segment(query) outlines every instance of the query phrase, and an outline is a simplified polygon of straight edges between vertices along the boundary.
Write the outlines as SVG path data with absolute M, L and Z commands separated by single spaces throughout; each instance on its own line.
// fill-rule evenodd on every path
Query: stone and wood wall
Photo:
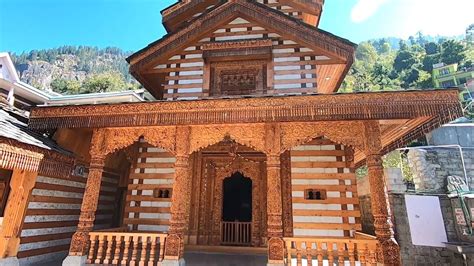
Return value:
M 127 188 L 126 204 L 123 224 L 129 226 L 132 230 L 151 231 L 159 231 L 164 232 L 168 231 L 170 215 L 171 199 L 173 191 L 172 190 L 174 179 L 174 164 L 176 160 L 174 156 L 163 149 L 155 147 L 144 142 L 140 142 L 134 149 L 138 149 L 136 163 L 132 165 L 129 178 L 127 181 L 128 190 Z
M 33 264 L 43 261 L 48 261 L 56 259 L 61 259 L 66 255 L 70 245 L 72 235 L 76 231 L 87 177 L 77 176 L 72 175 L 67 177 L 58 176 L 54 177 L 38 175 L 37 179 L 32 191 L 29 204 L 27 209 L 20 240 L 20 247 L 18 255 L 21 264 Z M 117 203 L 119 200 L 117 192 L 117 186 L 119 179 L 119 175 L 115 169 L 106 169 L 103 175 L 103 179 L 100 190 L 100 197 L 96 219 L 94 226 L 97 229 L 111 228 L 115 224 L 117 217 Z
M 346 237 L 357 231 L 361 231 L 360 215 L 356 179 L 352 162 L 353 154 L 352 150 L 327 139 L 319 138 L 291 149 L 291 171 L 294 236 Z

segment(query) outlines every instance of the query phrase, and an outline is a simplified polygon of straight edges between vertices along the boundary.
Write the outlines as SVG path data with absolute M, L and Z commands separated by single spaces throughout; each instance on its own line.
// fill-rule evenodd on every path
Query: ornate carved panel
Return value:
M 266 90 L 266 61 L 255 61 L 241 60 L 243 61 L 223 62 L 219 62 L 211 63 L 211 85 L 210 96 L 216 96 L 248 95 L 255 94 L 264 94 Z

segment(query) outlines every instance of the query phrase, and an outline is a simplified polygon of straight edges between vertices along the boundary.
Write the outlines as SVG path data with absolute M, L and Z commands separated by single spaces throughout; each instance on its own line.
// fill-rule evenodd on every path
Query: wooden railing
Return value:
M 251 222 L 224 222 L 224 220 L 221 224 L 221 244 L 226 245 L 230 245 L 247 246 L 251 244 Z
M 377 265 L 376 250 L 378 241 L 374 237 L 363 234 L 356 234 L 354 238 L 301 238 L 297 237 L 293 238 L 285 238 L 286 248 L 286 265 L 295 265 L 299 266 L 303 265 L 303 261 L 306 261 L 306 265 L 310 266 L 313 265 L 313 261 L 318 261 L 317 265 L 322 265 L 326 261 L 330 265 L 334 265 L 335 262 L 338 265 L 346 265 L 347 262 L 350 266 L 359 265 Z
M 89 233 L 90 240 L 89 251 L 87 261 L 88 264 L 99 264 L 106 265 L 110 264 L 117 265 L 157 265 L 164 260 L 164 246 L 167 234 L 146 232 L 127 232 L 125 228 L 118 228 Z

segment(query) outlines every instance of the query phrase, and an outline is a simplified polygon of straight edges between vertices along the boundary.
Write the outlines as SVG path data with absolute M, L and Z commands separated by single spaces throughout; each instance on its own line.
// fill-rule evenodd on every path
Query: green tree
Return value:
M 466 55 L 465 54 L 466 48 L 461 42 L 454 40 L 449 40 L 447 41 L 442 43 L 441 48 L 441 61 L 447 65 L 452 64 L 458 63 L 458 64 L 465 59 Z
M 371 73 L 371 81 L 373 84 L 373 88 L 384 91 L 385 90 L 393 90 L 400 86 L 399 82 L 395 79 L 392 79 L 390 76 L 391 71 L 390 67 L 386 65 L 381 62 L 377 62 L 374 66 L 374 67 Z
M 437 43 L 433 42 L 429 42 L 424 45 L 425 51 L 427 55 L 433 55 L 439 53 L 440 49 L 439 45 Z
M 416 57 L 414 53 L 407 49 L 403 49 L 405 50 L 399 50 L 394 61 L 394 65 L 393 66 L 396 71 L 400 73 L 401 71 L 409 69 L 415 64 L 417 63 Z
M 55 92 L 57 92 L 63 94 L 76 94 L 80 93 L 81 89 L 81 84 L 79 81 L 75 80 L 68 80 L 60 78 L 56 79 L 54 79 L 51 83 L 51 89 Z
M 374 47 L 370 42 L 361 42 L 363 43 L 359 44 L 358 48 L 356 51 L 356 59 L 360 61 L 362 61 L 371 65 L 376 62 L 378 56 L 377 51 Z
M 428 44 L 428 42 L 426 38 L 422 32 L 420 31 L 419 30 L 416 34 L 416 43 L 421 46 L 424 46 L 427 42 Z
M 466 42 L 472 44 L 474 44 L 474 24 L 470 24 L 466 29 Z
M 128 89 L 128 87 L 124 80 L 123 76 L 117 72 L 109 72 L 107 73 L 97 74 L 90 77 L 85 80 L 83 84 L 83 91 L 80 93 L 96 93 L 101 92 L 120 91 Z
M 440 55 L 438 54 L 435 54 L 431 55 L 426 55 L 423 59 L 422 63 L 423 67 L 422 68 L 423 70 L 431 73 L 433 70 L 433 65 L 439 63 L 440 61 Z

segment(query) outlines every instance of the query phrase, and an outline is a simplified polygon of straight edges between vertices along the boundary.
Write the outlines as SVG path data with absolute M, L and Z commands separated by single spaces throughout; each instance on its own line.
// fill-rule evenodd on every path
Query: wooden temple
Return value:
M 267 249 L 268 265 L 300 265 L 304 259 L 309 266 L 327 261 L 331 264 L 400 265 L 399 248 L 395 239 L 383 176 L 382 155 L 401 146 L 462 115 L 456 90 L 388 92 L 345 94 L 335 94 L 353 62 L 356 45 L 317 28 L 323 8 L 324 0 L 230 0 L 183 0 L 162 11 L 164 25 L 170 33 L 128 58 L 131 73 L 158 100 L 153 102 L 117 104 L 41 107 L 31 110 L 29 130 L 49 133 L 60 146 L 73 154 L 76 170 L 60 180 L 72 180 L 81 185 L 83 196 L 72 198 L 56 195 L 17 196 L 11 192 L 9 199 L 24 214 L 8 221 L 8 226 L 1 229 L 1 237 L 15 237 L 15 244 L 8 244 L 11 251 L 0 250 L 2 256 L 31 256 L 40 252 L 17 251 L 24 237 L 33 242 L 47 237 L 18 234 L 24 229 L 39 228 L 37 224 L 23 220 L 34 214 L 30 207 L 39 202 L 63 205 L 72 202 L 81 204 L 79 218 L 72 221 L 41 222 L 45 228 L 53 228 L 65 223 L 78 227 L 73 234 L 61 233 L 70 254 L 62 265 L 104 264 L 123 265 L 183 265 L 183 253 L 188 249 L 223 246 Z M 368 165 L 375 236 L 362 233 L 355 168 L 364 164 Z M 35 182 L 39 188 L 66 191 L 58 185 L 46 187 L 46 176 Z M 14 226 L 17 234 L 6 236 L 3 232 L 9 226 Z M 74 212 L 66 207 L 58 207 L 53 213 Z M 33 187 L 36 174 L 27 177 Z M 26 178 L 14 174 L 11 180 Z

